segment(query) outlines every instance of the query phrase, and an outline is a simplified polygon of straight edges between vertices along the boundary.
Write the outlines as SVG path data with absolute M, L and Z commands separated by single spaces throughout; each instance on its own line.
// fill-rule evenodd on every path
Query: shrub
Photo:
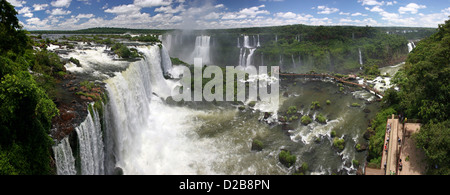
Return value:
M 359 165 L 359 161 L 355 159 L 353 160 L 352 161 L 353 165 L 356 167 L 360 166 Z
M 287 113 L 288 115 L 297 113 L 297 107 L 295 106 L 291 106 L 290 108 L 289 106 Z
M 352 102 L 351 107 L 360 107 L 361 105 L 357 103 L 353 103 Z
M 336 132 L 335 131 L 331 131 L 330 135 L 331 137 L 332 138 L 336 137 Z
M 308 115 L 304 115 L 301 119 L 301 123 L 304 125 L 307 125 L 311 123 L 312 121 L 312 120 Z
M 333 140 L 333 146 L 339 150 L 341 151 L 343 150 L 345 146 L 344 143 L 345 145 L 345 140 L 341 138 L 335 137 Z
M 326 102 L 327 105 L 330 105 L 331 103 L 330 99 L 329 101 L 328 99 Z
M 313 102 L 312 102 L 311 106 L 311 110 L 319 109 L 321 107 L 319 101 L 315 101 Z
M 263 149 L 263 144 L 260 140 L 254 139 L 252 143 L 252 147 L 251 150 L 254 151 L 262 151 Z
M 69 60 L 69 62 L 71 62 L 77 66 L 77 67 L 81 67 L 80 61 L 78 59 L 71 57 Z
M 319 114 L 316 118 L 316 120 L 320 123 L 325 124 L 327 119 L 326 120 L 326 116 L 325 118 L 322 114 Z
M 294 155 L 290 155 L 292 154 L 288 151 L 284 150 L 282 150 L 279 155 L 279 161 L 284 165 L 287 167 L 290 167 L 295 164 L 296 160 L 296 156 Z

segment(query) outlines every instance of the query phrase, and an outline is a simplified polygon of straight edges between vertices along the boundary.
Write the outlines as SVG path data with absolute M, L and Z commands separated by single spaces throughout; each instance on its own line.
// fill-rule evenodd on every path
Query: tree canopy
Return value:
M 417 146 L 424 150 L 429 164 L 428 169 L 428 174 L 450 174 L 450 134 L 450 123 L 449 119 L 450 107 L 450 20 L 446 20 L 444 24 L 439 25 L 438 31 L 430 37 L 419 42 L 416 47 L 410 54 L 407 59 L 404 69 L 397 73 L 393 80 L 401 88 L 399 92 L 390 89 L 384 99 L 386 106 L 394 108 L 400 113 L 404 113 L 407 118 L 413 118 L 422 120 L 423 125 L 419 133 L 414 136 L 417 142 Z
M 13 6 L 4 0 L 0 0 L 0 102 L 0 175 L 8 175 L 23 174 L 30 175 L 37 174 L 39 175 L 51 173 L 50 162 L 50 149 L 53 142 L 48 135 L 51 127 L 51 120 L 58 112 L 54 102 L 49 98 L 45 89 L 41 87 L 41 83 L 36 81 L 43 77 L 52 76 L 53 71 L 47 72 L 44 70 L 54 70 L 53 64 L 48 63 L 52 61 L 45 51 L 39 53 L 43 55 L 37 55 L 29 46 L 31 43 L 27 36 L 27 32 L 21 29 Z M 32 75 L 30 71 L 35 71 Z

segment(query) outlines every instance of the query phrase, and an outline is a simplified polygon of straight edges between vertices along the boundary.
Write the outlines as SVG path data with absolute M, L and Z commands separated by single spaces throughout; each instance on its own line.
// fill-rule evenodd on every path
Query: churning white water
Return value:
M 243 38 L 244 42 L 242 48 L 239 40 L 240 40 L 238 36 L 238 47 L 240 48 L 239 61 L 239 66 L 246 67 L 254 65 L 254 55 L 257 48 L 261 46 L 260 44 L 259 35 L 257 36 L 252 36 L 252 41 L 250 40 L 250 36 L 247 35 L 243 36 Z
M 211 46 L 211 42 L 210 44 L 211 37 L 209 36 L 198 36 L 196 37 L 195 48 L 193 52 L 192 57 L 191 59 L 198 58 L 202 58 L 204 64 L 210 64 L 211 62 L 210 54 Z
M 55 155 L 55 159 L 57 170 L 57 174 L 60 175 L 76 175 L 75 163 L 75 159 L 73 156 L 72 150 L 69 143 L 68 138 L 67 136 L 66 138 L 62 139 L 59 145 L 53 146 L 53 150 Z
M 101 125 L 98 112 L 94 109 L 92 114 L 89 112 L 84 122 L 74 130 L 76 130 L 79 148 L 80 166 L 81 175 L 98 175 L 105 174 L 104 165 L 104 151 L 103 136 L 101 130 Z M 71 148 L 67 136 L 57 145 L 52 147 L 55 154 L 55 159 L 58 175 L 76 175 L 77 173 L 75 166 L 75 160 L 74 155 Z
M 111 134 L 114 138 L 114 153 L 116 160 L 116 166 L 122 168 L 125 174 L 212 174 L 208 169 L 208 160 L 214 156 L 207 151 L 209 143 L 197 139 L 193 129 L 195 125 L 192 121 L 198 111 L 180 107 L 172 107 L 163 102 L 160 97 L 166 97 L 173 82 L 163 78 L 160 63 L 165 63 L 159 58 L 161 50 L 156 46 L 137 48 L 146 55 L 144 60 L 131 64 L 129 69 L 106 81 L 108 94 L 110 98 L 108 112 L 110 116 Z
M 89 112 L 87 117 L 85 121 L 78 127 L 76 129 L 78 136 L 80 150 L 81 166 L 81 174 L 86 175 L 101 175 L 105 173 L 104 168 L 104 151 L 103 136 L 101 131 L 101 127 L 99 115 L 97 111 L 93 108 L 93 115 Z

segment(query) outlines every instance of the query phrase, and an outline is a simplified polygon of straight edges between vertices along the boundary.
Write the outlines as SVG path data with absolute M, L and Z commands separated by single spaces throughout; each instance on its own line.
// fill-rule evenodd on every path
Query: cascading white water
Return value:
M 411 41 L 407 44 L 408 48 L 408 53 L 412 52 L 412 50 L 416 47 L 414 42 L 412 41 Z
M 244 36 L 244 48 L 252 48 L 250 45 L 250 41 L 249 36 Z
M 293 53 L 291 56 L 294 69 L 295 68 L 297 68 L 294 57 Z
M 164 75 L 169 75 L 172 68 L 172 64 L 168 51 L 170 50 L 165 48 L 164 44 L 161 49 L 161 64 L 162 70 Z
M 359 62 L 361 66 L 360 68 L 362 71 L 363 62 L 361 49 L 360 48 L 358 49 L 359 55 Z
M 168 34 L 165 36 L 166 37 L 161 40 L 163 44 L 167 49 L 169 51 L 171 50 L 172 44 L 172 35 L 170 34 Z
M 104 168 L 104 151 L 103 136 L 101 130 L 101 125 L 99 115 L 97 111 L 94 108 L 92 115 L 89 111 L 85 121 L 78 127 L 76 129 L 78 136 L 80 150 L 81 166 L 81 175 L 101 175 L 105 173 Z
M 260 40 L 260 36 L 258 33 L 257 38 L 257 43 L 256 47 L 261 47 Z
M 98 112 L 94 108 L 92 114 L 89 112 L 84 122 L 75 128 L 78 138 L 81 173 L 77 174 L 87 175 L 98 175 L 105 174 L 104 165 L 104 149 L 103 136 L 101 130 L 101 124 Z M 75 168 L 75 159 L 67 137 L 62 139 L 59 145 L 53 147 L 58 175 L 74 175 L 78 173 Z
M 256 50 L 256 48 L 253 48 L 249 50 L 250 52 L 247 58 L 246 65 L 246 67 L 253 65 L 254 65 L 253 62 L 253 57 L 254 53 Z
M 73 156 L 72 150 L 69 143 L 68 138 L 67 136 L 66 138 L 62 139 L 60 143 L 57 145 L 52 147 L 55 155 L 55 161 L 57 169 L 57 174 L 60 175 L 76 175 L 75 162 L 75 160 Z
M 237 41 L 237 48 L 241 48 L 240 42 L 240 38 L 238 36 Z
M 165 52 L 160 50 L 158 46 L 149 47 L 141 47 L 137 49 L 145 55 L 144 60 L 132 63 L 128 69 L 121 73 L 117 73 L 115 77 L 105 81 L 108 94 L 110 98 L 107 108 L 109 114 L 106 122 L 110 126 L 108 130 L 114 144 L 113 151 L 116 161 L 115 166 L 122 168 L 125 174 L 211 174 L 208 164 L 210 158 L 216 156 L 206 151 L 211 143 L 198 140 L 192 132 L 195 125 L 192 118 L 199 112 L 186 108 L 169 106 L 159 98 L 167 95 L 165 89 L 173 89 L 174 81 L 166 80 L 162 76 L 160 52 Z
M 211 46 L 210 42 L 211 38 L 210 36 L 197 36 L 196 38 L 195 47 L 194 51 L 192 55 L 192 59 L 197 58 L 202 58 L 204 64 L 211 64 L 210 52 Z
M 256 36 L 252 36 L 253 40 L 252 44 L 250 41 L 250 37 L 246 35 L 244 37 L 244 43 L 243 47 L 240 47 L 239 62 L 239 66 L 246 67 L 253 65 L 254 65 L 254 54 L 258 46 L 259 47 L 260 47 L 259 36 L 258 34 L 258 40 Z M 240 46 L 239 41 L 239 36 L 238 39 L 238 46 Z

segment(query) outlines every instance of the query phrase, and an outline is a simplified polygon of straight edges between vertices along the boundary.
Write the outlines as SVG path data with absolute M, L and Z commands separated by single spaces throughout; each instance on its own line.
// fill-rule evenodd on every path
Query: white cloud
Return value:
M 91 0 L 78 0 L 76 1 L 82 2 L 86 5 L 91 5 L 93 4 L 89 1 Z
M 26 27 L 32 29 L 43 29 L 48 28 L 48 21 L 47 19 L 43 20 L 39 19 L 41 18 L 33 17 L 35 18 L 31 18 L 26 20 L 27 24 Z
M 405 13 L 410 12 L 412 14 L 417 14 L 419 9 L 424 9 L 427 7 L 424 5 L 419 5 L 415 3 L 410 3 L 405 7 L 400 7 L 398 11 L 399 11 L 400 14 L 407 14 Z
M 128 14 L 140 12 L 141 8 L 135 5 L 131 4 L 127 5 L 122 5 L 118 6 L 108 9 L 107 9 L 104 11 L 108 13 L 119 14 Z
M 33 5 L 34 11 L 41 11 L 46 9 L 49 5 L 47 4 L 35 4 Z
M 239 14 L 244 15 L 251 17 L 256 17 L 256 15 L 261 14 L 270 14 L 270 12 L 266 10 L 260 10 L 260 8 L 264 8 L 266 6 L 264 5 L 260 5 L 262 6 L 257 6 L 249 8 L 241 9 L 243 10 L 239 11 Z
M 76 16 L 77 19 L 88 18 L 92 18 L 95 16 L 92 14 L 80 14 Z
M 173 2 L 170 0 L 134 0 L 134 5 L 147 8 L 148 7 L 149 7 L 166 6 L 171 4 Z
M 337 8 L 330 8 L 326 6 L 318 6 L 317 8 L 318 12 L 316 13 L 321 14 L 330 14 L 338 12 L 340 10 Z
M 367 14 L 363 14 L 359 12 L 357 12 L 350 15 L 353 16 L 369 16 Z
M 276 13 L 275 16 L 278 17 L 289 19 L 292 19 L 297 17 L 297 14 L 290 12 L 284 12 L 286 13 L 281 12 L 280 13 Z
M 391 2 L 386 2 L 387 7 L 388 6 L 391 6 L 398 3 L 397 1 L 393 1 Z
M 31 18 L 33 17 L 33 13 L 31 11 L 29 7 L 24 7 L 18 11 L 18 14 L 21 14 L 25 17 Z
M 24 4 L 26 4 L 26 1 L 14 0 L 7 0 L 10 4 L 16 7 L 23 7 Z
M 71 14 L 71 11 L 67 10 L 63 10 L 62 8 L 57 8 L 55 9 L 51 10 L 53 11 L 47 10 L 46 13 L 51 15 L 53 16 L 62 15 L 67 15 Z
M 256 18 L 258 15 L 263 14 L 261 15 L 266 15 L 270 14 L 270 12 L 266 10 L 260 10 L 260 8 L 264 8 L 266 6 L 264 5 L 259 5 L 261 6 L 256 6 L 248 8 L 245 8 L 241 10 L 238 12 L 228 12 L 223 14 L 222 19 L 229 20 L 241 19 L 250 18 Z
M 161 12 L 169 14 L 173 14 L 178 13 L 184 11 L 185 11 L 185 9 L 183 5 L 184 4 L 180 4 L 178 7 L 174 8 L 173 8 L 170 6 L 163 6 L 155 9 L 155 12 Z
M 64 7 L 68 8 L 70 5 L 72 0 L 55 0 L 57 1 L 52 1 L 51 4 L 52 6 L 57 7 Z
M 358 0 L 359 3 L 362 3 L 363 7 L 364 5 L 375 6 L 381 6 L 385 4 L 385 2 L 383 1 L 379 2 L 376 0 Z
M 384 10 L 378 6 L 376 6 L 372 8 L 371 9 L 367 7 L 365 9 L 370 11 L 373 12 L 384 12 Z

